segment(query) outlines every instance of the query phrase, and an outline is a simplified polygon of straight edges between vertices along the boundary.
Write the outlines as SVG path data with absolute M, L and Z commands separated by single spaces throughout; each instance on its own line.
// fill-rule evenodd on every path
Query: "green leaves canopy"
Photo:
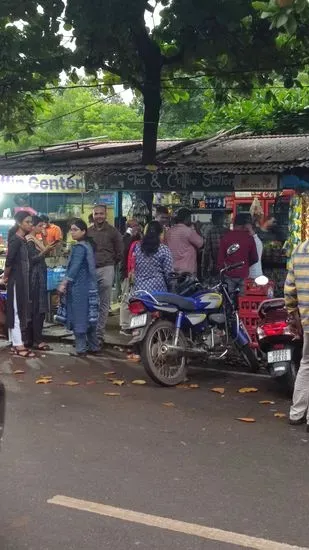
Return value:
M 216 88 L 217 99 L 226 100 L 226 87 L 222 83 L 248 93 L 253 81 L 263 85 L 272 79 L 275 74 L 284 74 L 285 85 L 293 85 L 299 69 L 304 67 L 308 59 L 308 41 L 306 29 L 299 24 L 296 37 L 292 39 L 280 31 L 287 26 L 286 13 L 280 13 L 278 23 L 269 29 L 268 15 L 249 0 L 163 0 L 160 24 L 150 30 L 145 23 L 145 18 L 153 9 L 147 0 L 67 0 L 66 5 L 60 0 L 2 0 L 0 8 L 0 90 L 2 95 L 0 105 L 0 126 L 6 131 L 7 137 L 13 137 L 21 126 L 31 130 L 35 114 L 33 93 L 38 93 L 36 101 L 47 98 L 45 92 L 41 92 L 49 82 L 56 82 L 61 70 L 69 71 L 71 67 L 83 67 L 97 78 L 102 80 L 102 70 L 109 73 L 104 79 L 109 87 L 119 81 L 140 91 L 144 100 L 144 163 L 150 163 L 154 161 L 162 91 L 167 95 L 168 86 L 174 86 L 174 71 L 185 70 L 187 74 L 204 74 L 210 77 L 212 85 Z M 71 33 L 77 48 L 73 51 L 61 44 L 61 35 L 63 31 Z M 177 91 L 174 95 L 175 102 L 181 99 Z M 304 9 L 297 16 L 301 20 Z M 294 0 L 297 5 L 304 0 Z M 76 74 L 73 70 L 72 77 L 76 79 Z M 285 3 L 291 0 L 277 0 Z M 276 0 L 270 0 L 267 6 Z

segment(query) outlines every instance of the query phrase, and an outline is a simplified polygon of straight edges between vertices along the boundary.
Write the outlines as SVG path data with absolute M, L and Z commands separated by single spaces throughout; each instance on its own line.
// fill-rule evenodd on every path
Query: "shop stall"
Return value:
M 0 269 L 4 269 L 8 242 L 8 234 L 10 229 L 14 224 L 14 215 L 21 210 L 26 210 L 31 214 L 44 214 L 48 216 L 51 222 L 59 226 L 62 230 L 63 240 L 50 255 L 45 259 L 48 267 L 47 286 L 49 294 L 49 319 L 51 320 L 57 304 L 56 290 L 64 276 L 68 257 L 72 241 L 69 229 L 69 223 L 73 218 L 80 217 L 87 223 L 95 203 L 104 202 L 107 207 L 107 218 L 110 223 L 114 223 L 115 214 L 116 192 L 106 193 L 99 192 L 93 193 L 86 193 L 84 176 L 80 174 L 71 175 L 67 174 L 52 175 L 48 174 L 36 174 L 24 176 L 0 176 Z

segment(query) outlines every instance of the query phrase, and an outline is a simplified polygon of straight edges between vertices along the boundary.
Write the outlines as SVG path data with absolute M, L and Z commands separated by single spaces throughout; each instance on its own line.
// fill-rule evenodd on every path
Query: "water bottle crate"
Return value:
M 252 295 L 254 296 L 246 295 L 248 296 L 243 296 L 238 298 L 238 300 L 239 314 L 242 319 L 243 316 L 248 317 L 257 316 L 257 312 L 259 307 L 261 303 L 265 301 L 266 297 L 264 296 Z

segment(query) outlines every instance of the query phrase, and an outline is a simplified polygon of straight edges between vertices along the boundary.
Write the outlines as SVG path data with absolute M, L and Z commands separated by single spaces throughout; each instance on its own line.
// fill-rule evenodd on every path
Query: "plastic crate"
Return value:
M 238 298 L 238 305 L 240 318 L 243 315 L 247 316 L 251 314 L 257 313 L 257 311 L 261 303 L 265 301 L 266 297 L 263 295 L 245 295 L 247 296 L 242 296 Z
M 262 296 L 271 298 L 274 294 L 274 286 L 275 286 L 273 281 L 269 281 L 266 285 L 257 285 L 253 279 L 246 279 L 245 282 L 245 295 L 248 296 Z
M 243 296 L 238 298 L 239 310 L 239 316 L 245 327 L 253 343 L 253 347 L 257 347 L 257 343 L 256 332 L 259 318 L 258 315 L 258 310 L 261 303 L 265 301 L 266 296 L 252 295 Z

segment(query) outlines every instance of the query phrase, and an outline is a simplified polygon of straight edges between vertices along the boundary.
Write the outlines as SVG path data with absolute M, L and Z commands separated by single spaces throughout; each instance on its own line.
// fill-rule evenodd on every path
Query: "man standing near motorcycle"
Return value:
M 197 259 L 198 251 L 203 247 L 203 239 L 192 226 L 191 215 L 191 211 L 186 208 L 180 208 L 175 219 L 175 224 L 167 233 L 166 239 L 167 244 L 171 251 L 173 260 L 173 267 L 174 271 L 179 273 L 186 272 L 196 276 L 198 268 Z
M 290 425 L 298 425 L 307 422 L 307 432 L 309 432 L 309 328 L 309 239 L 299 245 L 295 250 L 292 256 L 286 281 L 284 291 L 286 307 L 291 317 L 297 320 L 300 315 L 301 326 L 298 324 L 298 332 L 301 332 L 301 327 L 303 330 L 303 350 L 302 357 L 295 383 L 292 405 L 290 411 Z
M 243 262 L 243 266 L 229 272 L 229 274 L 225 276 L 225 280 L 228 285 L 229 295 L 235 294 L 236 287 L 240 289 L 240 294 L 243 294 L 244 288 L 244 281 L 249 275 L 249 271 L 251 266 L 257 263 L 259 259 L 255 242 L 253 237 L 249 232 L 249 227 L 253 224 L 251 215 L 243 213 L 236 216 L 234 223 L 234 229 L 227 232 L 222 238 L 220 244 L 218 258 L 218 269 L 220 270 L 232 264 Z M 239 245 L 238 249 L 231 257 L 228 253 L 228 249 L 233 245 Z

